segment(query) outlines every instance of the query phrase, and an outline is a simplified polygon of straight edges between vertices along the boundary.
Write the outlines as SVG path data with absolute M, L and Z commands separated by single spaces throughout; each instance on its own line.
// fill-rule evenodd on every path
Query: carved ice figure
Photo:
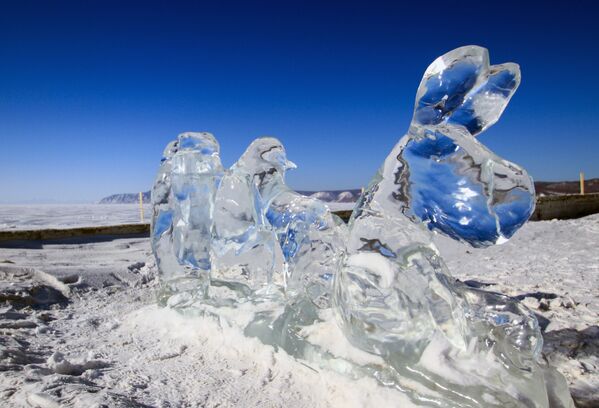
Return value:
M 285 260 L 284 271 L 284 285 L 287 296 L 291 298 L 304 297 L 310 300 L 317 306 L 323 308 L 330 307 L 333 285 L 333 278 L 339 266 L 339 261 L 344 249 L 345 225 L 322 201 L 299 194 L 285 184 L 285 171 L 297 167 L 293 163 L 288 161 L 283 145 L 276 138 L 261 138 L 254 141 L 246 153 L 250 152 L 244 161 L 244 167 L 253 169 L 254 181 L 267 221 L 276 233 Z
M 161 282 L 172 280 L 180 268 L 172 247 L 172 231 L 173 211 L 170 200 L 171 194 L 171 171 L 172 167 L 171 163 L 172 157 L 178 150 L 178 140 L 174 140 L 169 143 L 164 150 L 159 169 L 153 186 L 151 192 L 152 215 L 151 222 L 151 245 L 155 258 Z
M 404 144 L 394 175 L 396 202 L 400 202 L 404 213 L 427 222 L 429 227 L 456 239 L 464 240 L 476 248 L 503 242 L 527 221 L 534 209 L 534 184 L 523 168 L 498 157 L 473 138 L 496 123 L 520 83 L 520 71 L 518 65 L 511 63 L 489 66 L 488 50 L 478 47 L 461 47 L 437 59 L 426 71 L 417 92 L 414 115 L 409 132 L 402 140 Z
M 152 227 L 152 238 L 153 246 L 159 266 L 162 290 L 162 301 L 174 305 L 182 305 L 205 297 L 209 286 L 211 269 L 210 252 L 212 236 L 212 219 L 214 196 L 223 171 L 219 155 L 219 145 L 215 138 L 209 133 L 186 132 L 179 135 L 177 141 L 167 147 L 168 152 L 161 166 L 153 192 L 154 213 L 157 214 Z M 170 190 L 165 204 L 166 190 Z
M 245 297 L 252 295 L 265 296 L 274 291 L 273 284 L 277 282 L 277 276 L 272 276 L 275 269 L 280 272 L 283 266 L 281 253 L 274 230 L 265 218 L 266 205 L 259 189 L 261 184 L 274 173 L 284 173 L 286 169 L 296 166 L 286 159 L 285 152 L 279 141 L 273 138 L 259 138 L 252 142 L 237 162 L 225 174 L 216 195 L 214 218 L 215 222 L 213 247 L 214 257 L 213 284 L 226 286 L 236 291 L 238 296 Z M 282 279 L 278 279 L 279 287 Z
M 347 230 L 320 200 L 300 195 L 285 185 L 285 171 L 296 166 L 288 161 L 282 144 L 274 138 L 257 138 L 223 178 L 216 140 L 209 134 L 184 133 L 167 147 L 153 190 L 152 243 L 163 287 L 163 302 L 175 306 L 189 306 L 237 325 L 246 335 L 256 337 L 316 366 L 336 370 L 355 378 L 371 375 L 382 384 L 397 388 L 418 406 L 468 407 L 573 407 L 564 378 L 541 361 L 542 338 L 535 315 L 513 298 L 469 287 L 451 278 L 431 239 L 434 231 L 479 248 L 506 241 L 528 218 L 534 209 L 533 182 L 523 169 L 494 155 L 474 138 L 498 120 L 520 82 L 519 68 L 514 64 L 489 66 L 487 50 L 473 46 L 458 48 L 437 59 L 426 71 L 417 93 L 414 115 L 408 133 L 398 142 L 357 203 Z M 237 298 L 260 299 L 264 302 L 219 302 L 218 295 L 205 299 L 211 272 L 212 290 L 232 289 Z M 242 307 L 251 312 L 251 321 L 231 319 L 231 308 Z M 283 287 L 288 297 L 274 296 Z M 332 322 L 336 313 L 340 327 Z
M 449 406 L 493 406 L 523 402 L 527 406 L 547 406 L 547 392 L 544 385 L 544 373 L 538 362 L 542 339 L 534 314 L 507 297 L 463 287 L 451 278 L 432 242 L 430 229 L 478 247 L 500 243 L 510 237 L 530 216 L 534 208 L 533 182 L 523 169 L 496 156 L 473 138 L 497 121 L 518 85 L 521 78 L 516 64 L 489 66 L 487 49 L 470 46 L 456 49 L 437 59 L 426 71 L 417 93 L 414 115 L 409 131 L 393 149 L 362 196 L 352 215 L 346 256 L 335 285 L 335 306 L 344 331 L 352 343 L 362 349 L 381 356 L 404 378 L 415 380 L 425 386 L 416 397 L 437 400 Z M 474 372 L 473 364 L 483 364 L 489 368 L 484 372 Z M 509 378 L 510 387 L 506 387 L 501 378 Z

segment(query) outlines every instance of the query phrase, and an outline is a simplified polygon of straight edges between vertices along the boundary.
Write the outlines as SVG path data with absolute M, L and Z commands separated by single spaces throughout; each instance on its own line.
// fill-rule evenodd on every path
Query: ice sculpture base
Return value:
M 392 355 L 381 356 L 369 353 L 351 344 L 337 322 L 333 309 L 319 309 L 306 299 L 289 304 L 280 292 L 274 292 L 268 297 L 261 296 L 254 298 L 241 295 L 239 299 L 234 299 L 235 289 L 223 288 L 223 282 L 218 282 L 209 288 L 222 294 L 223 289 L 232 296 L 225 298 L 210 298 L 188 303 L 167 302 L 166 307 L 173 307 L 186 316 L 214 319 L 220 326 L 234 327 L 249 337 L 257 338 L 263 343 L 284 351 L 314 371 L 330 370 L 353 379 L 365 377 L 373 378 L 383 386 L 393 388 L 406 396 L 418 407 L 440 406 L 449 407 L 573 407 L 565 380 L 556 370 L 542 362 L 534 363 L 532 369 L 517 373 L 508 371 L 492 353 L 478 353 L 468 349 L 458 351 L 440 334 L 436 334 L 415 364 L 407 365 Z
M 161 306 L 167 306 L 176 309 L 188 308 L 200 301 L 204 301 L 207 297 L 209 282 L 200 279 L 196 277 L 183 277 L 164 282 L 161 282 L 161 286 L 157 295 L 158 304 Z

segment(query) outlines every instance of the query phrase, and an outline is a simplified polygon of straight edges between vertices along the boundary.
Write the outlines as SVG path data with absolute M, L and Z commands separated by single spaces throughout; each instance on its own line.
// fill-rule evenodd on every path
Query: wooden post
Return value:
M 143 223 L 144 223 L 144 218 L 143 201 L 143 197 L 142 192 L 139 192 L 139 199 L 140 217 L 140 222 Z
M 583 195 L 585 194 L 584 187 L 584 172 L 581 171 L 580 174 L 580 194 Z

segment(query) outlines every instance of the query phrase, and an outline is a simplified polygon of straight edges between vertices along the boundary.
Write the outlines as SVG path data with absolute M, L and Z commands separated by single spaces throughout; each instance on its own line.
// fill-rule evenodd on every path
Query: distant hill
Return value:
M 99 202 L 99 204 L 118 204 L 139 203 L 139 193 L 123 193 L 121 194 L 115 194 L 102 198 Z M 150 203 L 151 198 L 150 191 L 142 192 L 142 199 L 144 203 Z
M 355 202 L 359 197 L 361 189 L 352 189 L 350 190 L 312 191 L 299 191 L 300 194 L 314 197 L 326 202 L 342 203 Z M 537 195 L 552 195 L 575 194 L 579 193 L 579 181 L 570 181 L 552 182 L 536 181 L 535 186 Z M 137 193 L 124 193 L 122 194 L 114 194 L 104 198 L 99 201 L 100 204 L 114 204 L 137 203 L 139 199 Z M 585 193 L 599 193 L 599 178 L 585 180 Z M 150 203 L 150 191 L 143 192 L 143 203 Z
M 535 183 L 535 188 L 537 195 L 553 195 L 574 194 L 578 194 L 580 191 L 580 185 L 579 181 L 570 181 L 548 182 L 539 181 Z M 592 178 L 594 179 L 585 180 L 585 193 L 599 193 L 599 178 Z
M 326 202 L 344 203 L 353 202 L 357 201 L 361 193 L 361 189 L 353 189 L 351 190 L 343 190 L 321 191 L 297 191 L 301 194 L 306 196 L 310 196 Z
M 312 196 L 326 202 L 336 202 L 340 203 L 355 202 L 359 197 L 361 190 L 356 189 L 354 190 L 345 190 L 323 191 L 318 192 L 316 191 L 299 191 L 300 194 L 308 196 Z M 139 193 L 122 193 L 120 194 L 114 194 L 101 199 L 98 204 L 122 204 L 139 203 Z M 150 195 L 150 190 L 143 193 L 142 199 L 144 203 L 150 203 L 151 198 Z

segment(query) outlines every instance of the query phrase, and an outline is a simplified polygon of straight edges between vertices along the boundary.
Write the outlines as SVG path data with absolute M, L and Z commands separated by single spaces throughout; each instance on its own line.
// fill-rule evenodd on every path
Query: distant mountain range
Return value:
M 116 204 L 139 203 L 139 193 L 122 193 L 120 194 L 115 194 L 102 198 L 99 202 L 99 204 Z M 151 199 L 151 195 L 150 191 L 142 192 L 142 199 L 144 203 L 150 203 Z
M 353 190 L 314 191 L 297 191 L 301 194 L 307 196 L 312 196 L 326 202 L 345 203 L 356 202 L 361 192 L 358 188 Z M 120 194 L 114 194 L 101 199 L 98 204 L 122 204 L 139 203 L 139 193 L 122 193 Z M 142 198 L 144 203 L 150 203 L 151 198 L 150 191 L 142 192 Z
M 353 189 L 351 190 L 313 191 L 299 191 L 299 193 L 308 196 L 312 196 L 326 202 L 339 203 L 344 203 L 355 202 L 359 197 L 361 189 Z M 535 185 L 537 195 L 551 195 L 574 194 L 579 193 L 579 181 L 546 182 L 542 181 L 537 181 Z M 99 201 L 100 204 L 114 204 L 137 203 L 139 200 L 139 193 L 123 193 L 121 194 L 114 194 L 104 198 Z M 599 193 L 599 178 L 585 180 L 585 193 Z M 143 203 L 150 203 L 150 191 L 143 192 Z

